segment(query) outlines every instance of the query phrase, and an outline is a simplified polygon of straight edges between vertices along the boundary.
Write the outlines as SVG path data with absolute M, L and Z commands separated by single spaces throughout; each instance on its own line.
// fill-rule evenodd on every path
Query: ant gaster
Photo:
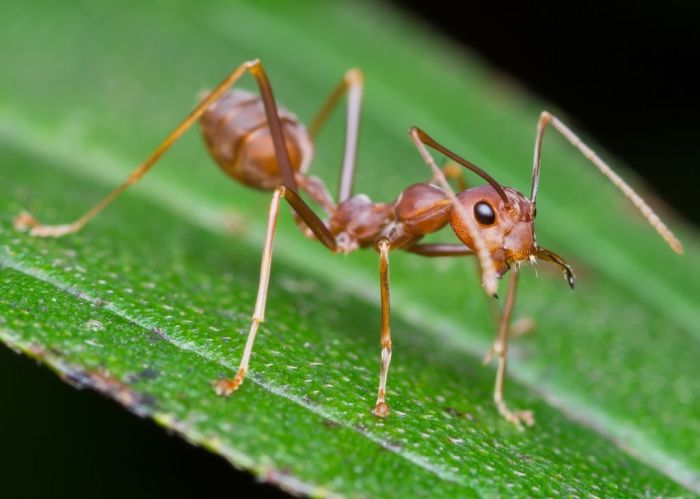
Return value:
M 263 251 L 259 287 L 251 326 L 238 371 L 233 377 L 215 382 L 216 393 L 228 396 L 241 385 L 247 372 L 256 334 L 263 321 L 272 259 L 273 243 L 280 204 L 284 198 L 291 206 L 298 224 L 307 235 L 318 240 L 334 253 L 346 253 L 361 248 L 373 248 L 378 252 L 381 302 L 381 365 L 377 400 L 373 411 L 376 416 L 387 416 L 390 412 L 386 400 L 386 383 L 392 352 L 390 328 L 389 273 L 389 251 L 399 249 L 427 257 L 467 256 L 476 255 L 480 262 L 483 286 L 489 294 L 496 295 L 497 280 L 513 266 L 496 339 L 487 360 L 494 354 L 498 359 L 494 399 L 501 415 L 521 429 L 521 422 L 531 426 L 534 421 L 531 411 L 515 411 L 508 408 L 503 397 L 510 319 L 514 304 L 520 262 L 543 260 L 559 265 L 572 289 L 575 277 L 569 265 L 558 255 L 538 245 L 534 230 L 542 139 L 547 125 L 551 125 L 576 147 L 625 194 L 676 252 L 682 253 L 681 244 L 644 201 L 562 122 L 546 111 L 541 114 L 537 125 L 531 194 L 529 199 L 515 189 L 504 187 L 480 168 L 450 151 L 418 128 L 410 128 L 410 136 L 432 173 L 432 181 L 408 186 L 392 203 L 374 203 L 365 195 L 352 195 L 363 83 L 362 73 L 350 69 L 307 129 L 286 109 L 277 107 L 266 73 L 258 59 L 239 66 L 208 94 L 125 182 L 73 223 L 59 226 L 42 225 L 26 212 L 15 220 L 16 226 L 35 236 L 57 237 L 78 231 L 128 187 L 141 179 L 176 140 L 199 119 L 208 151 L 227 174 L 248 186 L 273 192 Z M 322 181 L 308 174 L 313 152 L 314 137 L 345 93 L 347 97 L 345 149 L 337 201 L 333 199 Z M 453 165 L 440 169 L 425 146 L 431 147 L 482 177 L 488 184 L 454 194 L 444 174 L 465 185 L 460 173 Z M 419 242 L 423 237 L 449 225 L 463 244 L 427 244 Z M 239 90 L 227 91 L 247 72 L 255 76 L 261 96 Z M 325 220 L 321 219 L 299 195 L 303 192 L 326 213 Z

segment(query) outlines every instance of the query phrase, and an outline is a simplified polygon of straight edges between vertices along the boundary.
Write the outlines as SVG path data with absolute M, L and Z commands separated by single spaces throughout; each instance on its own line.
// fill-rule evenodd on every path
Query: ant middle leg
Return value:
M 341 82 L 336 86 L 311 123 L 308 128 L 310 134 L 313 139 L 323 126 L 343 95 L 347 93 L 346 128 L 345 144 L 338 193 L 338 203 L 343 202 L 352 195 L 355 172 L 357 150 L 364 81 L 363 73 L 358 69 L 354 68 L 346 72 Z
M 381 305 L 381 335 L 380 339 L 381 353 L 381 360 L 380 375 L 377 399 L 373 412 L 376 416 L 385 417 L 390 414 L 390 409 L 386 402 L 386 385 L 392 352 L 392 344 L 390 330 L 390 303 L 389 280 L 389 256 L 390 244 L 388 240 L 384 239 L 378 243 L 378 247 L 380 256 L 380 283 Z
M 358 69 L 354 68 L 346 72 L 341 82 L 337 84 L 316 115 L 307 129 L 311 138 L 315 142 L 316 137 L 339 102 L 343 95 L 347 94 L 346 125 L 346 132 L 342 166 L 337 199 L 339 204 L 351 196 L 355 172 L 357 147 L 364 81 L 363 73 Z M 337 207 L 336 202 L 328 191 L 324 182 L 317 177 L 305 175 L 306 171 L 300 171 L 296 176 L 299 187 L 304 192 L 330 216 Z M 302 228 L 302 232 L 309 233 L 297 217 L 297 222 Z

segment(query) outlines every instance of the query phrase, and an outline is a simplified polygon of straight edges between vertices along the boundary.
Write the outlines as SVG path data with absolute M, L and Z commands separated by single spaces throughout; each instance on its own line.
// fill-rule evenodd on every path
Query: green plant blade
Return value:
M 192 106 L 197 92 L 216 82 L 239 62 L 257 56 L 266 64 L 279 100 L 307 119 L 349 66 L 362 66 L 367 81 L 358 187 L 378 199 L 392 199 L 403 187 L 428 175 L 405 132 L 416 123 L 508 184 L 526 187 L 536 115 L 543 106 L 499 82 L 476 62 L 458 54 L 376 5 L 211 3 L 203 7 L 174 2 L 133 10 L 117 5 L 49 7 L 38 2 L 7 7 L 11 28 L 0 34 L 6 78 L 0 81 L 1 265 L 0 333 L 5 342 L 42 360 L 74 382 L 88 385 L 289 490 L 320 494 L 529 495 L 679 495 L 700 489 L 699 388 L 691 367 L 700 354 L 697 306 L 699 266 L 696 236 L 681 229 L 687 252 L 682 258 L 673 255 L 609 185 L 561 140 L 547 137 L 538 212 L 538 240 L 572 260 L 580 279 L 576 293 L 570 293 L 556 271 L 540 266 L 541 279 L 526 271 L 517 314 L 535 317 L 538 331 L 514 345 L 508 399 L 513 406 L 535 409 L 538 426 L 522 434 L 500 419 L 490 400 L 494 371 L 479 365 L 495 330 L 471 262 L 423 259 L 407 254 L 391 255 L 394 354 L 388 387 L 393 417 L 379 421 L 371 415 L 379 361 L 377 259 L 373 252 L 340 257 L 303 238 L 286 215 L 280 224 L 266 323 L 256 346 L 250 379 L 229 401 L 215 396 L 209 382 L 233 369 L 239 357 L 253 304 L 268 197 L 223 180 L 193 132 L 149 176 L 78 235 L 56 240 L 39 240 L 15 232 L 9 221 L 24 207 L 47 221 L 64 222 L 80 214 L 126 175 Z M 338 119 L 320 136 L 314 170 L 333 184 L 340 158 L 342 125 Z

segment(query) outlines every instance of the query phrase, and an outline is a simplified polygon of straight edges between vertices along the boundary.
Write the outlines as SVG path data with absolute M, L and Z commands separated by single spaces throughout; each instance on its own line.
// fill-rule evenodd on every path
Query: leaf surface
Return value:
M 496 329 L 471 260 L 430 260 L 399 253 L 391 255 L 393 358 L 389 381 L 390 419 L 372 417 L 379 359 L 377 257 L 372 251 L 339 257 L 301 236 L 286 212 L 281 218 L 266 319 L 255 349 L 251 374 L 243 388 L 229 400 L 215 397 L 209 383 L 237 366 L 257 288 L 261 244 L 269 196 L 227 181 L 208 158 L 196 133 L 189 133 L 148 177 L 79 234 L 56 240 L 33 239 L 12 229 L 12 217 L 25 208 L 48 222 L 63 223 L 79 215 L 126 176 L 195 103 L 197 92 L 213 85 L 240 62 L 259 56 L 266 66 L 279 100 L 307 121 L 348 67 L 362 67 L 367 81 L 357 188 L 375 199 L 392 200 L 407 184 L 424 180 L 428 173 L 407 137 L 407 127 L 415 123 L 507 184 L 527 190 L 536 116 L 545 106 L 396 13 L 374 4 L 211 2 L 202 5 L 176 1 L 133 8 L 118 4 L 57 5 L 35 1 L 6 7 L 10 28 L 0 34 L 4 77 L 0 81 L 0 274 L 0 336 L 9 345 L 42 360 L 72 382 L 94 388 L 287 490 L 324 495 L 546 495 L 680 495 L 700 490 L 700 385 L 692 368 L 700 355 L 699 260 L 696 234 L 672 220 L 687 248 L 684 257 L 674 256 L 607 182 L 559 137 L 547 136 L 538 211 L 538 241 L 570 259 L 580 280 L 571 294 L 557 271 L 540 264 L 536 273 L 525 268 L 516 315 L 534 317 L 537 331 L 513 343 L 507 397 L 513 407 L 534 409 L 538 425 L 522 434 L 500 419 L 491 401 L 494 370 L 479 366 Z M 318 141 L 313 171 L 335 185 L 342 151 L 342 121 L 337 115 Z

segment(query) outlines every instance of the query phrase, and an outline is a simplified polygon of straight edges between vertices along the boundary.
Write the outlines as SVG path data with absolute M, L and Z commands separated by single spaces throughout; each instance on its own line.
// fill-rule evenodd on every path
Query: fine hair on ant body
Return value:
M 362 248 L 373 248 L 378 252 L 381 304 L 381 356 L 378 395 L 373 414 L 383 417 L 390 413 L 386 398 L 386 382 L 392 354 L 390 326 L 389 271 L 389 251 L 399 249 L 426 257 L 477 256 L 482 272 L 482 283 L 487 293 L 496 296 L 497 279 L 512 269 L 495 342 L 486 360 L 496 355 L 498 361 L 494 400 L 501 415 L 520 428 L 534 423 L 532 412 L 511 410 L 504 400 L 504 386 L 511 313 L 514 306 L 520 263 L 542 260 L 559 265 L 572 289 L 575 275 L 566 260 L 536 243 L 534 227 L 543 135 L 548 124 L 557 130 L 622 191 L 677 253 L 682 253 L 682 245 L 646 203 L 562 122 L 548 112 L 542 112 L 537 124 L 531 192 L 529 199 L 515 189 L 503 186 L 477 166 L 455 154 L 418 128 L 410 128 L 410 137 L 432 173 L 431 181 L 408 186 L 391 203 L 375 203 L 363 194 L 352 195 L 363 88 L 363 74 L 357 69 L 348 70 L 307 129 L 290 111 L 276 106 L 271 86 L 260 61 L 253 60 L 241 64 L 199 102 L 195 108 L 124 182 L 73 223 L 65 225 L 42 225 L 28 213 L 21 213 L 15 221 L 16 227 L 35 236 L 56 237 L 79 231 L 127 188 L 140 180 L 180 136 L 199 119 L 208 151 L 226 174 L 248 186 L 273 193 L 269 209 L 258 291 L 251 326 L 238 370 L 232 378 L 217 381 L 214 388 L 218 394 L 228 396 L 240 387 L 248 370 L 255 338 L 264 317 L 278 213 L 282 199 L 288 202 L 302 231 L 336 253 L 347 253 Z M 312 158 L 314 138 L 345 93 L 347 97 L 345 148 L 337 199 L 333 199 L 322 180 L 307 174 Z M 454 192 L 445 177 L 455 178 L 461 187 L 465 186 L 460 170 L 438 167 L 426 146 L 430 147 L 482 177 L 488 184 Z M 420 243 L 424 236 L 449 225 L 460 240 L 458 244 Z M 247 72 L 251 73 L 259 86 L 260 96 L 241 90 L 228 90 Z M 304 193 L 325 212 L 326 220 L 321 219 L 299 194 Z

